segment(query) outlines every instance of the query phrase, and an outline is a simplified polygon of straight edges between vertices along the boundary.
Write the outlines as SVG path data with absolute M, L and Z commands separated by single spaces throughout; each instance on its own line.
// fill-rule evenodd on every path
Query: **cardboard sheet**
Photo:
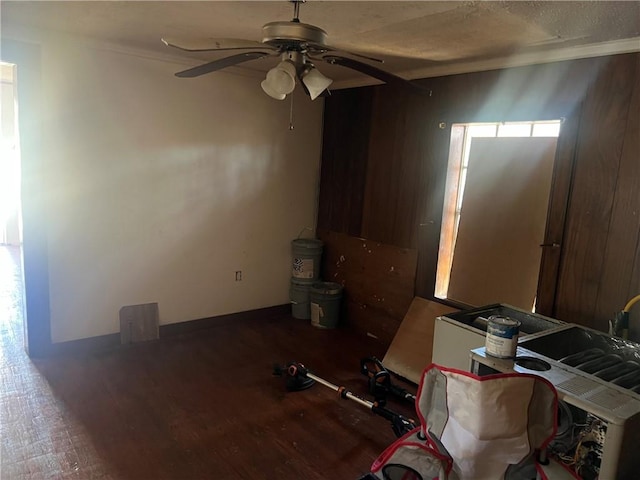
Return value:
M 425 367 L 431 363 L 435 317 L 460 310 L 449 306 L 415 296 L 385 355 L 383 363 L 386 368 L 417 384 L 419 383 L 421 374 Z

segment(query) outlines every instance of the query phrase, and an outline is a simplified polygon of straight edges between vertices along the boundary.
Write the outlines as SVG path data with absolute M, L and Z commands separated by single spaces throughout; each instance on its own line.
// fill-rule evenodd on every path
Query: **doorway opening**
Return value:
M 20 146 L 18 128 L 17 84 L 16 65 L 8 63 L 0 62 L 0 262 L 0 310 L 7 314 L 0 316 L 3 320 L 1 345 L 4 352 L 12 352 L 23 346 L 23 316 L 22 301 L 24 280 L 21 266 L 22 244 L 21 183 Z
M 487 123 L 459 123 L 452 126 L 441 234 L 434 296 L 471 306 L 505 303 L 535 312 L 536 295 L 553 173 L 556 147 L 561 125 L 561 120 L 539 121 Z
M 20 193 L 20 158 L 17 114 L 18 116 L 16 78 L 16 65 L 0 62 L 0 107 L 1 111 L 0 122 L 1 137 L 0 166 L 0 245 L 20 246 L 22 242 L 22 235 Z

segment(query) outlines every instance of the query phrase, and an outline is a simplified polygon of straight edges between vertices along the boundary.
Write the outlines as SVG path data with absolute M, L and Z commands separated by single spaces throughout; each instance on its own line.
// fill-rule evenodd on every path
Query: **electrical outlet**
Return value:
M 241 281 L 242 279 L 242 271 L 236 271 L 235 274 L 235 280 L 237 281 Z

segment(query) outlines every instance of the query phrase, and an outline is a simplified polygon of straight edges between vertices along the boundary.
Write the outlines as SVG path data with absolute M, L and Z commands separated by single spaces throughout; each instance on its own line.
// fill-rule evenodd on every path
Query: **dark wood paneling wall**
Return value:
M 576 155 L 577 160 L 572 184 L 573 188 L 568 211 L 564 247 L 558 287 L 557 314 L 560 318 L 575 318 L 586 324 L 605 331 L 608 320 L 625 305 L 631 290 L 637 295 L 640 285 L 629 284 L 640 227 L 640 153 L 638 149 L 638 110 L 633 114 L 630 107 L 634 91 L 638 89 L 637 55 L 634 62 L 628 60 L 634 56 L 617 56 L 610 59 L 605 72 L 598 76 L 585 100 Z M 635 143 L 635 152 L 629 152 Z M 630 131 L 635 122 L 635 131 Z
M 425 133 L 426 127 L 421 120 L 422 113 L 428 106 L 428 96 L 388 88 L 395 93 L 391 95 L 375 95 L 373 101 L 369 155 L 365 188 L 362 230 L 362 236 L 402 247 L 415 247 L 417 232 L 414 225 L 418 212 L 418 205 L 414 196 L 421 187 L 421 159 L 425 157 L 428 150 L 428 137 Z
M 562 125 L 562 135 L 558 138 L 552 183 L 549 201 L 547 225 L 543 244 L 547 246 L 542 250 L 541 269 L 538 283 L 536 307 L 539 312 L 553 315 L 555 302 L 558 276 L 562 250 L 553 246 L 564 244 L 566 216 L 573 174 L 574 160 L 580 115 L 575 114 L 566 118 Z
M 370 133 L 371 105 L 372 89 L 360 89 L 346 92 L 341 90 L 333 94 L 330 101 L 325 102 L 324 121 L 333 128 L 325 128 L 323 136 L 323 156 L 338 160 L 322 162 L 319 200 L 318 225 L 334 225 L 334 230 L 356 236 L 361 235 L 363 201 L 368 151 L 367 146 Z
M 561 138 L 566 163 L 560 174 L 570 176 L 570 188 L 560 192 L 568 201 L 568 207 L 559 221 L 564 238 L 558 257 L 557 285 L 546 289 L 551 299 L 544 313 L 606 331 L 608 319 L 623 307 L 627 299 L 640 291 L 640 195 L 639 110 L 640 54 L 619 55 L 420 80 L 433 92 L 432 96 L 415 94 L 386 85 L 342 91 L 326 100 L 325 128 L 318 228 L 334 231 L 419 251 L 416 295 L 432 298 L 436 266 L 451 123 L 462 122 L 567 119 Z

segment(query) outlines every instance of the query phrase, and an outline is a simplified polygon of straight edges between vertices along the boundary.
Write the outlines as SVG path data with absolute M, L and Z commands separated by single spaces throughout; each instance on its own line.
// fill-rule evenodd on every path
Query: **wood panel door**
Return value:
M 503 303 L 530 310 L 536 301 L 541 255 L 540 246 L 544 238 L 557 138 L 551 137 L 499 137 L 495 138 L 476 138 L 472 139 L 461 211 L 447 295 L 452 300 L 475 306 Z

